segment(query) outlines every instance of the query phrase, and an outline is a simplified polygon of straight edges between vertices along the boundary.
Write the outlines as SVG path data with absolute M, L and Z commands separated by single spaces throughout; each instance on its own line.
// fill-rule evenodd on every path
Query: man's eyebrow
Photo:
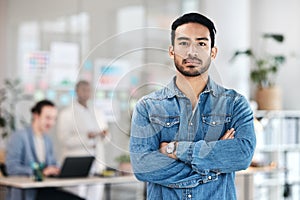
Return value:
M 206 37 L 199 37 L 201 38 L 196 38 L 196 40 L 204 40 L 208 41 L 210 40 Z
M 186 37 L 178 37 L 177 40 L 192 40 L 190 38 Z M 206 37 L 199 37 L 201 38 L 196 38 L 196 40 L 204 40 L 208 41 L 210 40 Z
M 178 37 L 177 40 L 190 40 L 190 38 L 186 37 Z

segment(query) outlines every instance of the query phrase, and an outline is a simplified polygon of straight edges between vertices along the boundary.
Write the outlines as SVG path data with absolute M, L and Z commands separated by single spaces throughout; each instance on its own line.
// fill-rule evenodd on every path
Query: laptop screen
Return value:
M 62 166 L 61 171 L 59 175 L 59 177 L 64 178 L 70 178 L 83 177 L 87 177 L 89 173 L 91 167 L 94 160 L 94 157 L 92 156 L 85 156 L 83 157 L 66 157 Z

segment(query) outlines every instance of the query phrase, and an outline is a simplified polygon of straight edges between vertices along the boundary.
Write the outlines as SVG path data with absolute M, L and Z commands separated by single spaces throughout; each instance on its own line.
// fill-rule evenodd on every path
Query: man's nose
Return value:
M 52 127 L 55 125 L 56 121 L 57 120 L 53 120 L 49 122 L 49 125 Z
M 198 55 L 198 53 L 197 48 L 195 44 L 191 44 L 188 49 L 188 56 L 191 57 L 197 57 Z

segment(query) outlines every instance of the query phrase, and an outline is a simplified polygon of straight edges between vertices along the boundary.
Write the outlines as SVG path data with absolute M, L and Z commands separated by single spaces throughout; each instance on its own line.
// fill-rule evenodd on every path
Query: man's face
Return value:
M 37 122 L 37 126 L 40 132 L 45 133 L 49 131 L 55 124 L 57 116 L 57 110 L 55 107 L 51 106 L 44 106 L 42 109 L 40 114 L 34 114 L 34 119 L 36 124 Z
M 200 24 L 196 23 L 189 23 L 179 26 L 175 31 L 174 46 L 169 47 L 169 54 L 174 60 L 175 65 L 177 70 L 184 76 L 193 77 L 201 75 L 206 72 L 209 68 L 211 60 L 215 58 L 217 51 L 215 47 L 211 48 L 211 41 L 210 34 L 208 28 Z
M 81 84 L 77 89 L 77 96 L 79 101 L 86 102 L 90 99 L 91 95 L 91 88 L 89 84 Z

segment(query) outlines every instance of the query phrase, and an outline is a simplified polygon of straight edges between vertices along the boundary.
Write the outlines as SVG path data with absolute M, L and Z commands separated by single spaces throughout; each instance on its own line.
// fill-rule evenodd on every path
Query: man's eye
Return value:
M 179 45 L 186 46 L 188 45 L 188 42 L 180 42 Z
M 201 46 L 206 46 L 206 43 L 204 42 L 199 42 L 198 45 Z

